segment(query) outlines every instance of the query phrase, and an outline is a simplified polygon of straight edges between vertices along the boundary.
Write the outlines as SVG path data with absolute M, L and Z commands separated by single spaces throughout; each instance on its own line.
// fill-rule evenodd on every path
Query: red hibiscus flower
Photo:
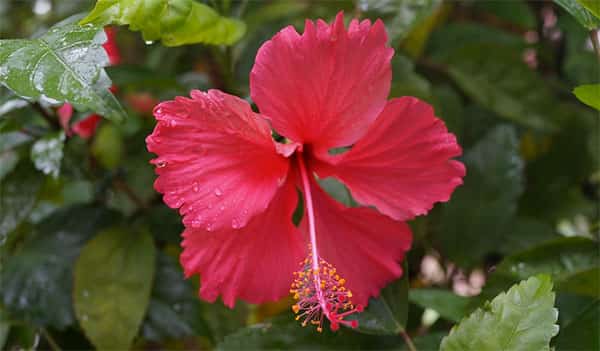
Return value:
M 94 134 L 97 127 L 101 120 L 101 116 L 96 114 L 92 114 L 76 122 L 72 126 L 68 126 L 73 114 L 73 108 L 71 104 L 65 102 L 57 111 L 60 124 L 69 136 L 72 132 L 84 139 L 88 139 Z M 107 54 L 111 65 L 118 65 L 121 61 L 121 56 L 116 41 L 116 29 L 111 27 L 105 27 L 104 30 L 107 36 L 107 41 L 102 45 Z M 116 86 L 113 86 L 109 89 L 113 92 L 116 92 Z
M 292 308 L 304 323 L 316 324 L 321 331 L 324 318 L 330 319 L 332 330 L 342 325 L 357 326 L 343 317 L 359 310 L 387 284 L 402 275 L 401 262 L 411 245 L 412 235 L 405 221 L 428 212 L 435 202 L 446 201 L 465 175 L 464 164 L 451 159 L 461 154 L 461 148 L 429 105 L 415 98 L 407 97 L 387 101 L 390 87 L 392 49 L 387 46 L 387 34 L 381 21 L 352 21 L 346 30 L 341 12 L 332 23 L 306 21 L 304 33 L 299 35 L 293 27 L 286 27 L 260 48 L 250 77 L 251 95 L 261 114 L 254 113 L 246 101 L 216 90 L 191 92 L 191 98 L 179 97 L 156 106 L 154 113 L 158 123 L 146 141 L 149 150 L 159 156 L 153 160 L 158 176 L 154 186 L 169 207 L 179 208 L 185 227 L 181 261 L 187 277 L 198 273 L 201 278 L 200 297 L 213 302 L 220 294 L 225 304 L 232 307 L 238 298 L 253 303 L 275 300 L 291 292 L 298 301 Z M 330 197 L 320 187 L 314 176 L 336 178 L 347 186 L 356 200 L 367 207 L 347 208 Z M 292 222 L 292 215 L 299 201 L 297 189 L 301 191 L 305 211 L 298 229 Z M 268 122 L 286 141 L 280 144 L 273 140 Z M 351 146 L 344 154 L 332 155 L 330 149 Z

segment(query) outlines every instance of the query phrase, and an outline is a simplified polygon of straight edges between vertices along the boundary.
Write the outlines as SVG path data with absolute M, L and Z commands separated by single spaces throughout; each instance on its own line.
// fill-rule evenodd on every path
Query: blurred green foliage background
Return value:
M 141 13 L 135 23 L 126 18 L 92 18 L 91 37 L 75 37 L 76 21 L 58 23 L 74 14 L 88 15 L 96 3 L 91 0 L 0 0 L 0 93 L 0 348 L 7 349 L 280 349 L 344 349 L 437 350 L 452 326 L 483 305 L 441 344 L 442 350 L 495 350 L 477 342 L 497 337 L 507 342 L 505 350 L 538 350 L 532 340 L 546 345 L 555 331 L 553 306 L 557 308 L 560 331 L 549 344 L 556 350 L 600 350 L 600 266 L 598 243 L 600 227 L 600 120 L 595 106 L 600 105 L 598 56 L 594 51 L 600 11 L 596 2 L 581 0 L 529 1 L 356 0 L 332 1 L 247 1 L 241 0 L 175 1 L 188 7 L 203 3 L 199 17 L 212 19 L 201 25 L 194 21 L 157 33 L 158 13 Z M 197 299 L 197 280 L 184 280 L 178 260 L 181 225 L 177 212 L 167 208 L 152 187 L 154 175 L 144 141 L 154 125 L 151 109 L 157 102 L 198 89 L 216 88 L 249 99 L 248 78 L 258 47 L 289 23 L 302 30 L 305 18 L 330 20 L 342 9 L 349 18 L 382 18 L 390 35 L 390 45 L 395 48 L 391 97 L 412 95 L 431 103 L 464 148 L 467 178 L 448 203 L 436 206 L 430 214 L 410 222 L 416 238 L 408 259 L 408 275 L 384 289 L 382 295 L 360 317 L 360 329 L 318 333 L 294 322 L 289 299 L 259 306 L 238 303 L 233 310 Z M 9 41 L 13 39 L 41 38 L 52 45 L 79 40 L 90 54 L 73 60 L 72 67 L 92 67 L 82 86 L 69 92 L 38 76 L 26 59 L 42 54 L 38 39 Z M 55 108 L 66 100 L 76 107 L 71 123 L 96 112 L 106 116 L 90 139 L 65 134 Z M 110 68 L 93 37 L 107 23 L 118 25 L 116 40 L 123 60 Z M 342 203 L 356 204 L 343 185 L 327 178 L 321 185 Z M 18 66 L 6 57 L 25 46 L 31 49 Z M 55 62 L 46 62 L 48 71 L 61 77 L 69 71 Z M 96 91 L 114 84 L 116 97 L 95 95 Z M 484 304 L 513 285 L 532 276 L 489 304 Z M 474 343 L 457 348 L 463 338 Z M 573 88 L 591 84 L 579 91 L 577 100 Z M 130 30 L 140 24 L 146 31 Z

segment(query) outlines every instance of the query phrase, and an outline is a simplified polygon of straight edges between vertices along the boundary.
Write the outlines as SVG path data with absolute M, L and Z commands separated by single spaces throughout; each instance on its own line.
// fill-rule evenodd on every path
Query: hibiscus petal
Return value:
M 214 90 L 205 93 L 196 90 L 191 93 L 192 98 L 177 97 L 174 101 L 163 102 L 156 107 L 154 112 L 158 122 L 153 133 L 146 140 L 148 150 L 158 155 L 152 162 L 157 166 L 156 172 L 159 176 L 154 185 L 156 190 L 161 193 L 166 204 L 173 208 L 180 208 L 184 225 L 209 230 L 224 228 L 238 228 L 244 226 L 252 216 L 265 210 L 279 187 L 284 183 L 289 165 L 288 160 L 277 152 L 267 122 L 252 111 L 248 103 L 236 97 Z
M 391 75 L 390 60 L 394 51 L 387 46 L 387 36 L 383 23 L 379 20 L 372 25 L 369 20 L 351 22 L 348 29 L 344 29 L 343 14 L 339 13 L 334 22 L 330 25 L 320 20 L 316 24 L 307 20 L 304 33 L 300 36 L 292 26 L 286 27 L 259 49 L 250 77 L 251 95 L 263 115 L 271 119 L 274 129 L 291 140 L 321 148 L 329 148 L 352 145 L 362 134 L 383 108 L 390 89 Z
M 448 132 L 442 120 L 435 117 L 431 106 L 413 97 L 404 97 L 390 101 L 364 137 L 347 152 L 336 157 L 318 155 L 326 162 L 315 162 L 314 167 L 321 177 L 334 176 L 347 185 L 355 199 L 362 204 L 376 206 L 379 211 L 397 220 L 408 220 L 428 212 L 435 202 L 447 202 L 455 188 L 463 183 L 465 168 L 463 164 L 450 158 L 461 155 L 461 149 L 454 135 Z
M 233 307 L 237 298 L 252 303 L 261 303 L 278 299 L 288 294 L 293 277 L 293 272 L 298 269 L 299 263 L 306 255 L 306 247 L 302 240 L 302 235 L 293 225 L 291 217 L 298 200 L 297 193 L 292 182 L 288 181 L 279 191 L 265 212 L 256 216 L 242 229 L 225 228 L 219 231 L 209 232 L 201 229 L 187 228 L 184 232 L 183 251 L 181 261 L 187 277 L 199 273 L 201 280 L 200 297 L 213 303 L 220 294 L 226 306 Z
M 350 289 L 353 295 L 352 300 L 355 304 L 367 305 L 369 297 L 378 296 L 381 289 L 389 283 L 402 275 L 402 269 L 400 263 L 411 246 L 412 236 L 410 229 L 406 223 L 395 221 L 369 208 L 347 208 L 331 198 L 313 180 L 311 188 L 313 192 L 313 203 L 315 215 L 315 225 L 317 237 L 317 245 L 320 257 L 334 266 L 342 277 L 346 280 L 346 287 Z M 304 232 L 307 232 L 306 219 L 302 226 Z

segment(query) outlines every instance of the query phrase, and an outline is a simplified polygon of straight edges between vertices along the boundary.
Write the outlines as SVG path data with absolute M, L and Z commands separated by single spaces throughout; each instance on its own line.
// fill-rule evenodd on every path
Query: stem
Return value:
M 410 337 L 403 328 L 402 328 L 399 333 L 401 335 L 405 342 L 407 346 L 410 351 L 417 351 L 417 350 L 415 346 Z
M 40 331 L 41 333 L 47 341 L 50 347 L 53 351 L 61 351 L 61 350 L 60 346 L 59 346 L 51 335 L 45 328 L 41 328 Z
M 120 179 L 115 179 L 114 182 L 115 187 L 120 190 L 124 192 L 129 199 L 139 207 L 137 208 L 146 209 L 148 207 L 145 203 L 129 186 L 126 182 Z
M 325 300 L 320 286 L 321 284 L 319 271 L 319 256 L 317 246 L 315 220 L 312 195 L 311 191 L 309 178 L 307 170 L 305 166 L 302 153 L 298 153 L 297 158 L 302 180 L 308 221 L 312 255 L 312 267 L 315 280 L 317 295 L 318 299 L 323 311 L 327 314 L 328 310 L 325 305 Z
M 591 30 L 589 34 L 595 52 L 597 56 L 599 61 L 600 61 L 600 41 L 598 37 L 598 29 L 594 29 L 596 30 Z

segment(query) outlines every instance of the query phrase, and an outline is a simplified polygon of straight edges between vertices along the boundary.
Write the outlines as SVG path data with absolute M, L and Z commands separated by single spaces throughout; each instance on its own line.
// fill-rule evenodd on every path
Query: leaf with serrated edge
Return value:
M 449 335 L 443 339 L 440 347 L 440 351 L 493 351 L 498 350 L 511 351 L 550 350 L 549 345 L 550 339 L 558 333 L 558 325 L 555 324 L 558 317 L 558 310 L 554 307 L 555 295 L 552 291 L 552 282 L 549 276 L 543 275 L 538 275 L 511 287 L 506 293 L 502 293 L 453 327 Z
M 77 109 L 93 111 L 113 120 L 122 120 L 125 114 L 120 104 L 109 90 L 112 83 L 103 68 L 109 64 L 108 57 L 102 45 L 107 39 L 102 27 L 91 25 L 81 26 L 71 23 L 67 20 L 57 24 L 41 37 L 33 39 L 16 39 L 0 40 L 0 82 L 16 94 L 24 98 L 35 100 L 49 99 L 55 103 L 68 102 L 74 105 Z
M 244 23 L 235 19 L 223 17 L 210 7 L 192 0 L 99 0 L 89 15 L 81 21 L 81 24 L 93 23 L 103 25 L 110 24 L 129 25 L 131 30 L 141 31 L 145 41 L 161 40 L 165 46 L 176 46 L 199 43 L 219 45 L 223 44 L 230 45 L 236 42 L 244 35 L 246 28 Z
M 84 332 L 97 349 L 105 350 L 128 349 L 136 334 L 146 312 L 150 297 L 155 265 L 155 248 L 151 237 L 148 233 L 119 228 L 113 228 L 100 233 L 84 247 L 75 265 L 74 284 L 74 303 L 75 313 Z

